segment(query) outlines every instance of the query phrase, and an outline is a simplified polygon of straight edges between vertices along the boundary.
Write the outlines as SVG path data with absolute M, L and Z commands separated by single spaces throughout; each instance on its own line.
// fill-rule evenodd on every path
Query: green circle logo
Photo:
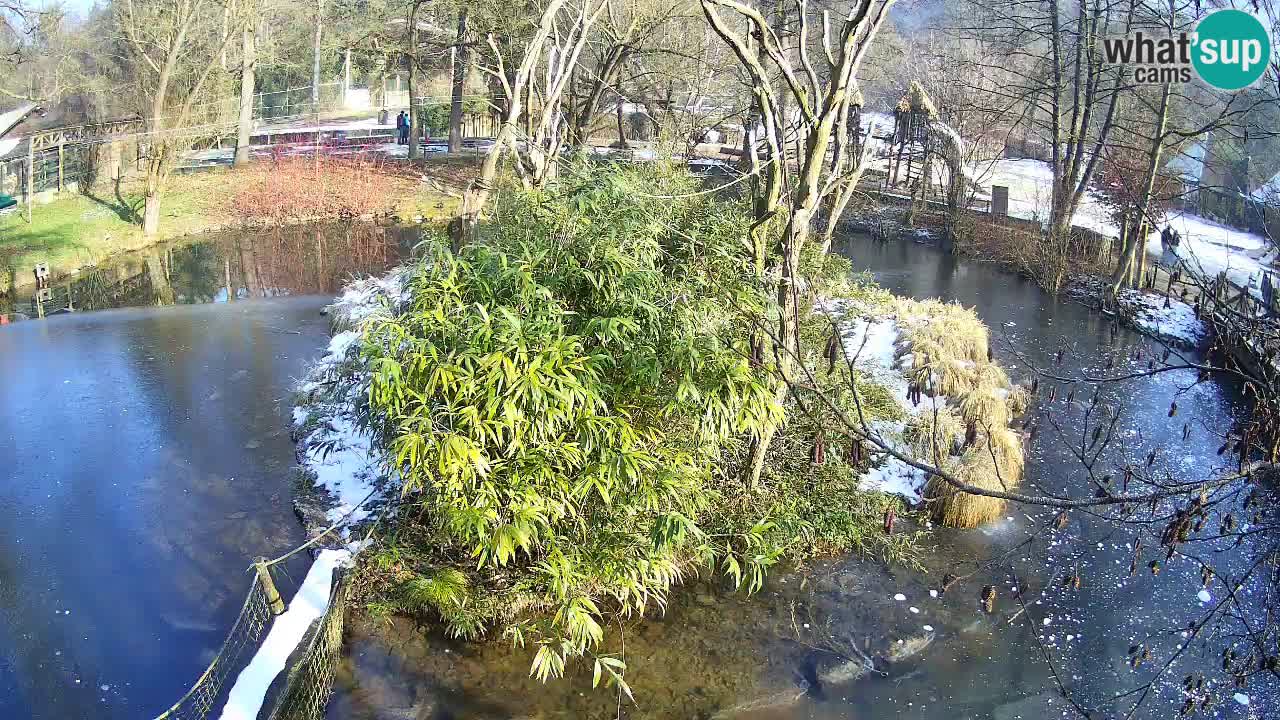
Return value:
M 1239 10 L 1226 9 L 1212 12 L 1199 22 L 1191 62 L 1202 80 L 1214 87 L 1225 90 L 1237 90 L 1247 87 L 1257 81 L 1265 71 L 1271 56 L 1271 42 L 1266 29 L 1260 20 L 1253 15 Z

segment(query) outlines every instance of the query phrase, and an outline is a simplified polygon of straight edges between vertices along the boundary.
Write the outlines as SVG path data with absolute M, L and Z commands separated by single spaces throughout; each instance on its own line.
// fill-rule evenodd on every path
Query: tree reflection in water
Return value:
M 329 222 L 323 223 L 209 233 L 181 242 L 164 244 L 122 256 L 52 284 L 52 299 L 43 303 L 44 314 L 123 307 L 206 303 L 290 295 L 335 294 L 349 277 L 381 273 L 409 254 L 418 233 L 416 228 L 356 222 Z M 37 316 L 34 286 L 18 288 L 12 310 Z

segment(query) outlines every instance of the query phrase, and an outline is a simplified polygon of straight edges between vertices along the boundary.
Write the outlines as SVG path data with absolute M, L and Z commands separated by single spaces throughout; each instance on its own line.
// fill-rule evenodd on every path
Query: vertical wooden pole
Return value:
M 34 196 L 34 139 L 29 139 L 28 144 L 28 155 L 26 184 L 27 196 L 27 219 L 28 223 L 32 223 L 32 212 Z
M 62 193 L 64 189 L 64 161 L 65 155 L 64 151 L 65 145 L 65 141 L 61 138 L 58 143 L 58 192 Z
M 230 265 L 229 258 L 224 260 L 224 269 L 225 285 L 227 293 L 227 299 L 228 303 L 232 302 L 234 298 L 232 291 L 230 271 Z
M 254 563 L 258 578 L 263 588 L 268 605 L 273 615 L 281 615 L 285 610 L 285 604 L 275 585 L 265 558 L 260 556 Z

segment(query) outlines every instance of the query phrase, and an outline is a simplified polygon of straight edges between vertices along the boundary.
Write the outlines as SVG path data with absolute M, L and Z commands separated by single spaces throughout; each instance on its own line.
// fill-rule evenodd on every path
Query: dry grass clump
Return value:
M 950 457 L 965 434 L 965 424 L 952 408 L 947 405 L 922 413 L 917 421 L 908 428 L 907 437 L 913 454 L 923 460 L 929 462 Z
M 1020 415 L 1028 409 L 1030 402 L 1030 393 L 1023 385 L 1016 385 L 1011 389 L 1007 399 L 1010 410 L 1014 415 Z
M 965 420 L 979 428 L 1008 426 L 1011 415 L 1007 399 L 1008 391 L 1004 388 L 979 384 L 959 399 L 960 414 Z
M 1011 387 L 1011 383 L 1007 374 L 1001 367 L 991 362 L 984 362 L 976 365 L 975 373 L 978 377 L 979 384 L 990 387 L 1007 389 Z
M 971 361 L 949 357 L 943 357 L 936 360 L 930 367 L 932 374 L 932 380 L 931 389 L 936 393 L 951 397 L 959 396 L 969 391 L 978 384 L 978 375 L 975 369 L 975 365 Z
M 971 528 L 994 521 L 1003 516 L 1006 505 L 1004 500 L 962 492 L 938 476 L 932 476 L 925 487 L 924 496 L 929 499 L 935 519 L 948 527 Z M 948 474 L 966 484 L 990 490 L 1003 490 L 1008 489 L 997 472 L 990 454 L 969 452 L 961 458 L 953 461 L 944 468 Z
M 912 376 L 917 382 L 928 377 L 927 388 L 950 401 L 945 411 L 921 413 L 907 435 L 913 452 L 925 462 L 937 462 L 940 457 L 947 473 L 962 482 L 984 489 L 1009 490 L 1019 485 L 1025 462 L 1020 436 L 1008 427 L 1012 416 L 1025 410 L 1028 398 L 1025 390 L 1013 386 L 1004 370 L 989 360 L 989 331 L 971 310 L 937 301 L 919 302 L 903 301 L 899 306 L 899 322 L 906 340 L 900 354 L 912 353 Z M 997 519 L 1004 513 L 1005 501 L 962 492 L 936 476 L 925 487 L 925 497 L 929 499 L 935 519 L 947 526 L 970 528 Z
M 994 427 L 987 433 L 980 433 L 974 444 L 974 450 L 992 459 L 999 474 L 999 478 L 1011 487 L 1019 484 L 1024 466 L 1024 455 L 1020 437 L 1017 433 L 1007 427 Z

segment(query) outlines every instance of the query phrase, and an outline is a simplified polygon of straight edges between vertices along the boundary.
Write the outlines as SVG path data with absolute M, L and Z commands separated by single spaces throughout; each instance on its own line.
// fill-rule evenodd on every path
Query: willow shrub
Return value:
M 596 676 L 620 682 L 619 659 L 597 655 L 606 613 L 632 614 L 663 604 L 670 587 L 696 567 L 719 567 L 741 584 L 756 586 L 784 547 L 770 522 L 743 518 L 713 534 L 700 529 L 699 518 L 738 482 L 733 468 L 745 442 L 782 417 L 764 372 L 750 364 L 748 318 L 765 312 L 766 297 L 752 280 L 743 230 L 749 222 L 742 206 L 699 195 L 687 174 L 663 168 L 578 167 L 549 192 L 504 192 L 478 243 L 452 255 L 441 242 L 432 244 L 412 280 L 408 312 L 370 328 L 364 350 L 375 372 L 369 390 L 370 412 L 399 465 L 406 499 L 420 508 L 403 511 L 415 520 L 416 554 L 399 600 L 433 610 L 459 635 L 477 635 L 488 622 L 504 623 L 517 642 L 537 645 L 532 672 L 541 678 L 561 675 L 568 659 L 593 657 Z

